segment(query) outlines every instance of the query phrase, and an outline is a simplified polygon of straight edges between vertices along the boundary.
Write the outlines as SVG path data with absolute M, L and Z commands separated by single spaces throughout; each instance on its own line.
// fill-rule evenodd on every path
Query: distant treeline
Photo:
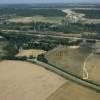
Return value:
M 10 4 L 6 5 L 8 4 L 4 5 L 6 4 L 2 5 L 4 4 L 0 5 L 0 8 L 9 8 L 7 9 L 12 8 L 18 8 L 16 9 L 25 8 L 23 9 L 28 8 L 100 8 L 100 4 L 96 3 L 94 4 L 84 3 L 86 4 L 82 3 L 76 3 L 78 4 L 74 3 L 44 3 L 46 4 L 42 3 L 38 4 L 39 3 L 35 4 L 37 3 L 33 4 Z
M 65 16 L 66 14 L 60 10 L 56 9 L 31 9 L 33 8 L 22 9 L 8 8 L 9 9 L 5 8 L 2 8 L 4 9 L 0 9 L 0 15 L 5 15 L 9 14 L 7 15 L 15 14 L 17 16 L 22 16 L 26 17 L 39 15 L 48 17 L 49 16 L 55 17 L 56 16 Z

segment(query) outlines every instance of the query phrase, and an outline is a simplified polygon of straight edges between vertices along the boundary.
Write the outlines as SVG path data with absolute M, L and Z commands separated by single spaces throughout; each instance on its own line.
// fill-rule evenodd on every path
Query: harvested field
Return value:
M 66 47 L 68 46 L 59 46 L 59 47 L 50 51 L 45 54 L 47 55 L 45 55 L 48 60 L 49 63 L 61 68 L 69 72 L 78 76 L 82 77 L 83 73 L 82 75 L 83 71 L 83 64 L 88 55 L 91 53 L 91 49 L 87 47 L 88 48 L 84 47 L 72 46 Z
M 35 22 L 39 22 L 52 23 L 57 23 L 55 24 L 60 23 L 61 23 L 64 18 L 65 17 L 48 17 L 38 16 L 34 16 L 32 17 L 21 17 L 10 19 L 9 18 L 8 22 L 12 22 L 19 23 L 19 22 L 24 23 L 28 23 Z
M 55 92 L 50 96 L 49 96 L 47 100 L 100 100 L 100 93 L 98 93 L 89 89 L 82 86 L 76 84 L 69 81 L 70 82 L 68 82 L 63 85 L 58 89 L 55 91 L 57 92 Z
M 43 50 L 32 49 L 28 49 L 30 50 L 23 50 L 16 55 L 17 56 L 27 56 L 28 57 L 32 55 L 34 57 L 36 57 L 41 54 L 47 52 Z
M 86 79 L 98 84 L 100 84 L 100 54 L 90 53 L 92 52 L 90 48 L 86 47 L 73 46 L 65 47 L 61 47 L 61 46 L 57 48 L 46 53 L 46 55 L 45 55 L 48 60 L 50 64 L 54 65 L 64 70 L 80 77 L 82 78 L 86 77 L 84 75 L 84 72 L 87 76 L 87 78 Z
M 38 65 L 32 64 L 27 62 L 15 61 L 4 61 L 0 62 L 0 100 L 45 100 L 55 91 L 63 84 L 67 81 L 66 80 L 55 74 L 43 68 Z
M 32 21 L 32 17 L 21 17 L 17 18 L 9 19 L 9 22 L 13 22 L 20 23 L 18 22 L 27 23 L 31 23 Z
M 92 54 L 88 59 L 86 63 L 86 66 L 85 66 L 87 69 L 89 76 L 88 74 L 89 78 L 88 79 L 95 82 L 100 84 L 100 54 Z

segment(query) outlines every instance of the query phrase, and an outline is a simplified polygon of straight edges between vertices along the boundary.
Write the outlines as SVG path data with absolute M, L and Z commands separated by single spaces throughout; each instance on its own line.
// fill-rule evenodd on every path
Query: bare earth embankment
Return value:
M 63 84 L 67 81 L 66 80 L 55 74 L 37 65 L 26 62 L 16 61 L 4 61 L 0 62 L 0 100 L 45 100 L 55 91 Z

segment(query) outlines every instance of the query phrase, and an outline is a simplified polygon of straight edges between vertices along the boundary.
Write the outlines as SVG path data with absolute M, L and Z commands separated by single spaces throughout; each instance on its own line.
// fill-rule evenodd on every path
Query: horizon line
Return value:
M 19 3 L 15 2 L 17 3 L 0 3 L 1 4 L 61 4 L 59 3 L 64 4 L 98 4 L 99 3 L 100 5 L 100 2 L 47 2 L 49 3 L 45 2 L 41 3 L 43 2 L 31 2 Z

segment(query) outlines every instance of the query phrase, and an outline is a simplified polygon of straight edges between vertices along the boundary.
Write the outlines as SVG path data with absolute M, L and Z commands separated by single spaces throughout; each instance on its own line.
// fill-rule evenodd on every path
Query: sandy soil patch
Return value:
M 28 56 L 33 55 L 35 57 L 36 57 L 41 54 L 47 52 L 43 50 L 31 49 L 29 50 L 23 50 L 16 55 L 17 56 L 25 56 L 30 57 Z
M 64 79 L 57 75 L 37 65 L 26 62 L 14 61 L 3 61 L 1 62 L 0 63 L 0 100 L 46 100 L 48 96 L 49 96 L 55 91 L 63 84 L 66 82 L 65 79 Z

